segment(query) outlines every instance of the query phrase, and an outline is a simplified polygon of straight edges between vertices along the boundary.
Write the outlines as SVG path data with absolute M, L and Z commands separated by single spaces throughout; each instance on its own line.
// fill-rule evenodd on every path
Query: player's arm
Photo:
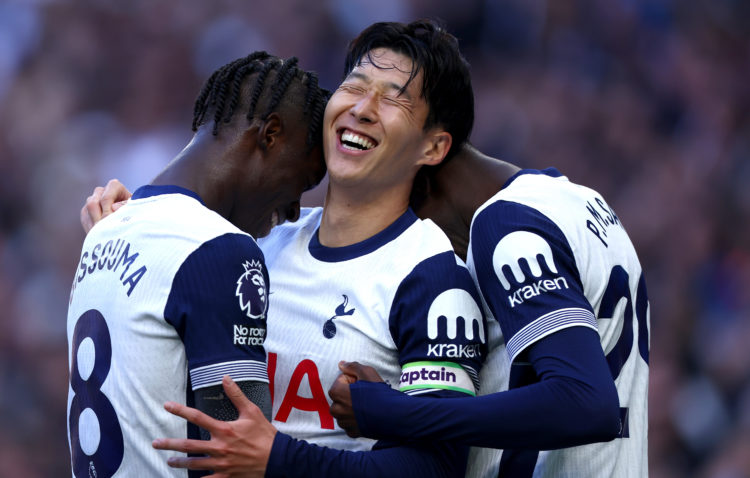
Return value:
M 171 438 L 157 438 L 152 444 L 156 449 L 169 450 L 205 456 L 177 456 L 169 458 L 168 463 L 171 467 L 195 470 L 213 470 L 215 478 L 223 478 L 232 476 L 301 478 L 372 477 L 391 478 L 395 476 L 425 477 L 463 477 L 466 456 L 457 456 L 451 453 L 451 449 L 427 443 L 411 447 L 404 446 L 363 451 L 344 451 L 314 445 L 304 441 L 294 439 L 277 431 L 263 416 L 258 407 L 249 401 L 229 377 L 223 379 L 224 390 L 239 412 L 239 419 L 229 422 L 223 422 L 212 418 L 196 409 L 175 403 L 166 403 L 165 409 L 208 431 L 211 437 L 209 441 Z
M 397 442 L 380 440 L 371 451 L 347 451 L 318 446 L 277 432 L 274 436 L 267 463 L 266 476 L 307 477 L 357 477 L 390 478 L 394 476 L 427 477 L 464 477 L 469 447 L 446 441 L 420 441 L 406 440 Z M 427 317 L 432 300 L 425 304 L 411 299 L 422 296 L 420 291 L 434 281 L 442 284 L 439 292 L 453 291 L 456 279 L 462 287 L 474 287 L 466 269 L 458 269 L 455 259 L 451 253 L 439 259 L 448 273 L 436 274 L 434 269 L 421 269 L 403 284 L 390 319 L 391 333 L 399 347 L 403 366 L 416 369 L 428 357 L 427 336 Z M 474 316 L 473 339 L 467 341 L 463 329 L 461 343 L 465 349 L 478 351 L 469 359 L 461 359 L 456 365 L 456 381 L 438 375 L 423 383 L 413 380 L 403 386 L 411 392 L 444 397 L 468 395 L 476 390 L 472 378 L 481 363 L 480 331 L 484 330 L 483 317 L 478 307 L 476 291 L 466 291 L 455 297 L 444 297 L 441 303 L 463 317 Z M 219 466 L 228 466 L 239 473 L 243 462 L 248 470 L 259 463 L 249 464 L 247 455 L 240 449 L 227 450 L 221 443 L 233 442 L 232 434 L 224 434 L 221 427 L 206 428 L 212 434 L 211 442 L 168 441 L 156 443 L 161 448 L 207 454 L 212 458 L 189 458 L 170 460 L 172 466 L 219 470 Z M 253 427 L 241 408 L 240 419 L 227 425 L 233 430 L 242 429 L 251 435 Z M 439 367 L 451 367 L 442 355 L 431 359 Z M 253 441 L 252 436 L 243 436 L 242 441 Z M 456 306 L 452 298 L 460 298 L 460 305 Z M 433 290 L 429 297 L 437 297 Z
M 276 433 L 265 476 L 269 478 L 323 478 L 332 477 L 391 478 L 395 476 L 407 476 L 417 478 L 464 477 L 468 450 L 464 448 L 442 442 L 421 441 L 364 451 L 339 450 L 312 444 L 301 440 L 297 440 L 283 433 Z
M 399 387 L 403 392 L 432 397 L 437 401 L 453 401 L 456 397 L 473 396 L 478 386 L 478 371 L 482 364 L 486 347 L 484 343 L 485 320 L 479 305 L 479 296 L 467 269 L 457 261 L 451 250 L 428 258 L 419 264 L 399 285 L 390 308 L 389 331 L 398 351 L 403 374 Z M 405 434 L 398 440 L 383 439 L 377 442 L 372 450 L 361 452 L 335 450 L 318 446 L 278 433 L 275 438 L 266 476 L 334 476 L 389 477 L 396 476 L 425 477 L 464 476 L 468 455 L 468 447 L 439 437 L 428 440 L 415 440 Z M 459 334 L 452 334 L 453 324 L 460 328 Z M 392 421 L 391 426 L 400 426 Z
M 132 195 L 123 184 L 116 179 L 111 179 L 105 187 L 96 187 L 90 196 L 86 200 L 80 212 L 80 217 L 81 225 L 87 234 L 93 226 L 102 219 L 120 208 Z
M 386 438 L 445 439 L 473 446 L 509 448 L 552 449 L 614 439 L 621 428 L 617 393 L 595 331 L 582 327 L 571 327 L 540 340 L 528 349 L 528 359 L 540 378 L 539 382 L 511 390 L 477 397 L 446 400 L 407 396 L 392 389 L 385 384 L 362 380 L 350 385 L 352 411 L 348 412 L 345 406 L 347 389 L 339 385 L 332 411 L 336 417 L 354 416 L 361 435 L 378 439 Z M 355 367 L 349 367 L 349 374 L 356 374 Z M 349 421 L 348 429 L 354 429 Z
M 248 235 L 231 233 L 217 237 L 200 245 L 183 263 L 175 276 L 165 311 L 165 319 L 175 327 L 185 347 L 191 384 L 197 408 L 214 418 L 225 421 L 234 420 L 238 416 L 234 405 L 224 392 L 221 383 L 223 375 L 227 374 L 233 378 L 244 395 L 259 407 L 266 417 L 270 418 L 271 403 L 266 370 L 264 343 L 266 327 L 265 316 L 268 300 L 268 277 L 261 251 Z M 207 438 L 206 432 L 202 430 L 202 437 Z
M 221 385 L 216 385 L 199 389 L 194 392 L 196 408 L 211 417 L 223 421 L 229 421 L 236 420 L 239 416 L 238 410 L 227 395 Z M 268 383 L 260 381 L 242 381 L 235 383 L 242 393 L 246 397 L 260 409 L 266 419 L 270 420 L 272 408 Z M 202 439 L 207 440 L 211 437 L 206 430 L 201 428 L 200 431 Z
M 468 400 L 453 401 L 449 404 L 425 401 L 408 403 L 405 398 L 390 394 L 386 405 L 373 406 L 371 400 L 381 400 L 388 390 L 375 390 L 375 385 L 364 383 L 351 385 L 355 419 L 364 435 L 373 437 L 392 436 L 390 424 L 400 423 L 399 429 L 410 436 L 445 436 L 467 444 L 501 448 L 520 448 L 545 449 L 571 446 L 615 438 L 621 426 L 618 395 L 598 335 L 593 312 L 583 293 L 571 250 L 557 226 L 537 212 L 516 204 L 499 204 L 477 216 L 472 231 L 472 253 L 482 293 L 498 319 L 513 363 L 510 391 Z M 550 246 L 546 254 L 524 253 L 529 237 L 533 244 L 544 242 Z M 386 417 L 376 416 L 379 410 L 397 410 Z M 541 282 L 547 288 L 536 294 L 534 285 Z M 512 241 L 503 238 L 523 236 L 526 242 Z M 535 273 L 525 267 L 532 262 L 539 268 Z M 534 284 L 520 282 L 524 277 L 531 280 Z M 520 370 L 525 373 L 523 380 L 518 380 Z M 391 400 L 404 400 L 401 407 Z
M 213 470 L 215 478 L 243 476 L 248 478 L 264 476 L 272 444 L 277 431 L 265 417 L 259 408 L 249 400 L 239 386 L 227 375 L 222 378 L 222 388 L 238 413 L 238 418 L 231 421 L 218 420 L 197 409 L 173 402 L 165 403 L 165 409 L 207 432 L 210 438 L 206 440 L 158 437 L 151 443 L 155 449 L 176 451 L 199 456 L 171 456 L 167 462 L 170 467 L 194 470 Z

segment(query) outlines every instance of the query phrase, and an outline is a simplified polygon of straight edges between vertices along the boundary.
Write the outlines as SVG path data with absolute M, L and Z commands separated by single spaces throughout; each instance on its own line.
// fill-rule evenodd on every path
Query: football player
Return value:
M 456 250 L 464 256 L 481 293 L 488 317 L 490 355 L 481 375 L 481 397 L 444 402 L 390 393 L 372 369 L 355 363 L 342 365 L 343 374 L 330 392 L 334 401 L 332 412 L 351 436 L 398 439 L 445 439 L 479 447 L 472 450 L 467 477 L 648 477 L 647 449 L 649 353 L 649 308 L 644 276 L 634 248 L 619 217 L 598 192 L 569 180 L 556 169 L 522 170 L 512 164 L 484 155 L 467 143 L 455 157 L 424 176 L 424 194 L 415 189 L 414 206 L 419 215 L 430 217 L 449 234 Z
M 318 87 L 315 74 L 298 70 L 296 58 L 284 60 L 260 51 L 219 68 L 207 81 L 196 101 L 192 140 L 151 183 L 137 189 L 128 203 L 96 225 L 87 235 L 72 286 L 68 316 L 70 371 L 68 426 L 73 477 L 187 476 L 187 471 L 167 467 L 167 454 L 151 447 L 154 436 L 199 437 L 183 421 L 163 410 L 165 400 L 187 401 L 213 417 L 226 421 L 238 416 L 234 406 L 221 390 L 222 376 L 231 375 L 242 390 L 269 417 L 271 406 L 264 344 L 269 301 L 269 277 L 263 255 L 254 238 L 266 235 L 275 224 L 298 219 L 301 192 L 319 183 L 325 174 L 320 137 L 322 112 L 329 93 Z

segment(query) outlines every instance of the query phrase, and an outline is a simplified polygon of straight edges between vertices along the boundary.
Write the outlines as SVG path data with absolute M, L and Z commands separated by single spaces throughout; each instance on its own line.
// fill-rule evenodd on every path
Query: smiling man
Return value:
M 457 261 L 449 240 L 432 222 L 419 220 L 408 205 L 414 178 L 421 166 L 440 163 L 450 150 L 454 135 L 460 143 L 466 129 L 451 123 L 452 107 L 466 113 L 471 124 L 472 103 L 448 106 L 434 99 L 446 95 L 451 83 L 443 80 L 469 74 L 456 49 L 453 56 L 431 54 L 431 44 L 455 45 L 451 37 L 430 23 L 373 25 L 352 42 L 346 65 L 347 75 L 326 106 L 323 143 L 330 182 L 323 208 L 305 210 L 297 223 L 280 226 L 261 242 L 273 281 L 267 346 L 274 399 L 273 418 L 278 431 L 269 460 L 269 472 L 294 476 L 377 476 L 408 473 L 414 476 L 463 476 L 467 449 L 445 444 L 408 447 L 368 440 L 351 441 L 331 419 L 326 392 L 338 375 L 338 360 L 355 355 L 378 369 L 392 385 L 408 393 L 442 397 L 475 395 L 484 349 L 484 322 L 477 293 L 466 268 Z M 327 447 L 375 452 L 349 455 L 313 446 L 299 439 Z M 471 88 L 460 93 L 471 98 Z M 325 323 L 333 324 L 325 334 Z

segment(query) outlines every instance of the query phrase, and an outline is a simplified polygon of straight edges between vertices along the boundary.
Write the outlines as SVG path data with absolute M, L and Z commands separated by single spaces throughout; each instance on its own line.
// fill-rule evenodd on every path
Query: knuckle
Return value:
M 232 430 L 232 428 L 229 422 L 223 422 L 223 421 L 218 423 L 215 427 L 215 431 L 223 435 L 230 434 Z

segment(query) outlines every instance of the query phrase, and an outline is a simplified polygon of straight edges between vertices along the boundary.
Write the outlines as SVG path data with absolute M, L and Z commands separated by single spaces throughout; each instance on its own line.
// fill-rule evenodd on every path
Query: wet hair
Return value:
M 411 58 L 414 64 L 405 88 L 422 70 L 423 80 L 421 95 L 425 98 L 429 110 L 424 126 L 425 130 L 435 126 L 441 126 L 452 135 L 452 144 L 448 157 L 452 156 L 468 138 L 473 126 L 474 116 L 474 97 L 468 63 L 459 51 L 457 39 L 434 21 L 430 20 L 421 20 L 410 23 L 390 22 L 375 23 L 364 30 L 350 42 L 345 62 L 344 78 L 365 59 L 380 68 L 370 55 L 373 49 L 386 48 Z
M 212 120 L 213 124 L 212 134 L 217 136 L 222 124 L 230 122 L 240 107 L 246 107 L 246 117 L 250 122 L 255 118 L 265 120 L 271 113 L 283 109 L 298 107 L 301 99 L 290 88 L 295 82 L 304 88 L 304 102 L 301 114 L 308 118 L 307 146 L 309 150 L 322 143 L 322 120 L 326 104 L 330 96 L 329 91 L 319 87 L 317 73 L 304 71 L 297 67 L 298 60 L 295 56 L 285 60 L 271 55 L 264 51 L 258 51 L 220 67 L 209 78 L 203 86 L 195 102 L 192 130 L 197 131 L 198 127 Z

